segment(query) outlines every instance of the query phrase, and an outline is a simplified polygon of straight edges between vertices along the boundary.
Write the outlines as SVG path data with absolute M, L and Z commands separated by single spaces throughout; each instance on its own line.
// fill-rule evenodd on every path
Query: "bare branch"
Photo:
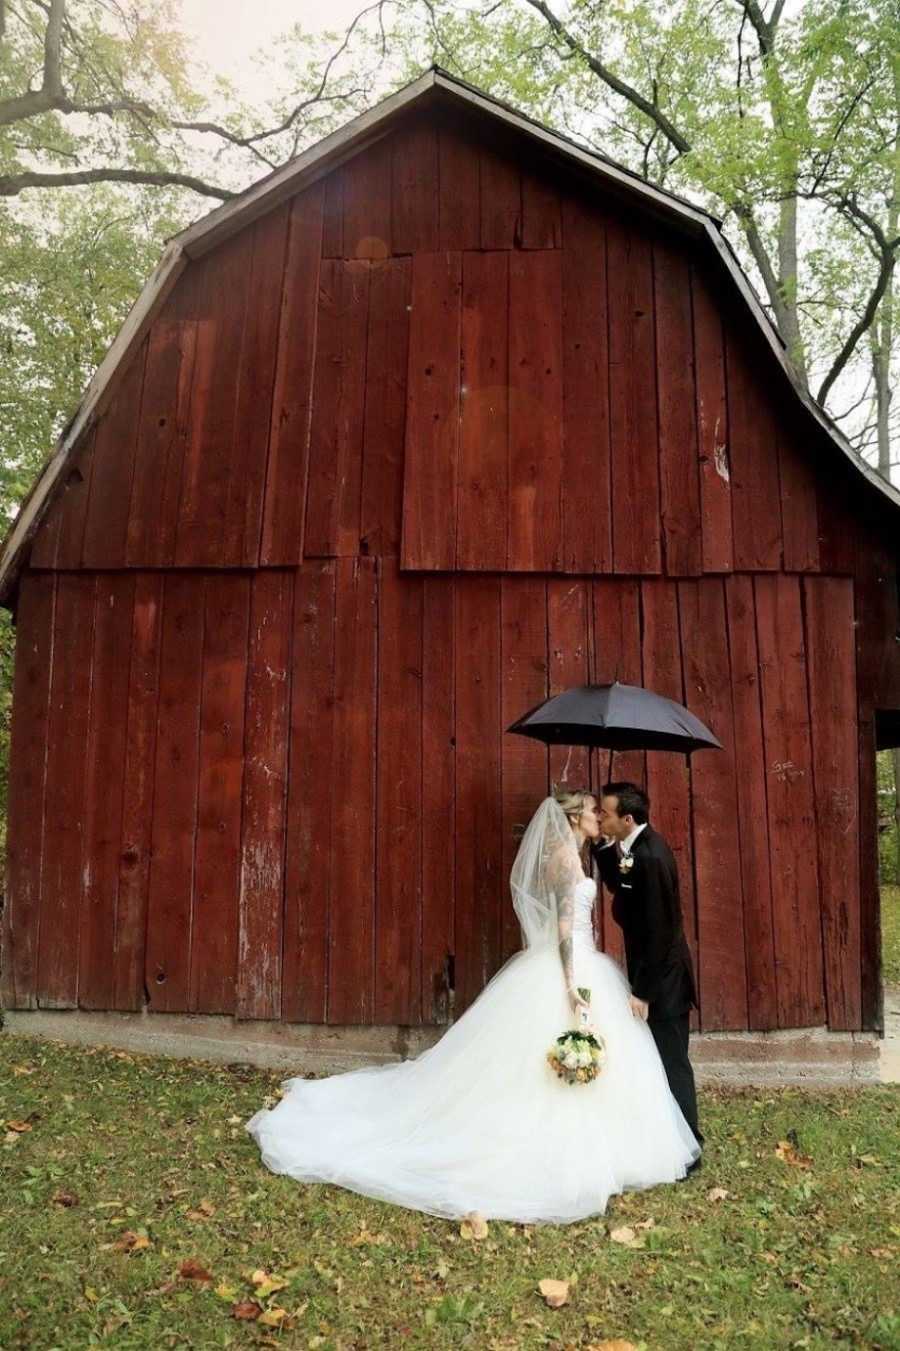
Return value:
M 149 171 L 109 167 L 105 168 L 68 172 L 52 173 L 28 172 L 0 177 L 0 197 L 16 196 L 28 188 L 52 188 L 83 185 L 98 182 L 118 182 L 142 185 L 186 187 L 202 195 L 223 201 L 232 199 L 238 194 L 228 189 L 209 184 L 192 176 L 175 172 Z
M 666 137 L 679 153 L 684 154 L 691 150 L 691 144 L 662 111 L 659 107 L 645 97 L 637 90 L 618 77 L 584 46 L 550 9 L 545 0 L 526 0 L 542 16 L 565 45 L 574 53 L 580 56 L 594 73 L 611 89 L 629 102 L 651 120 Z
M 878 277 L 862 314 L 852 328 L 821 385 L 816 396 L 819 403 L 823 405 L 833 385 L 851 357 L 860 339 L 868 330 L 874 319 L 883 296 L 891 280 L 896 260 L 895 250 L 885 250 L 882 255 Z

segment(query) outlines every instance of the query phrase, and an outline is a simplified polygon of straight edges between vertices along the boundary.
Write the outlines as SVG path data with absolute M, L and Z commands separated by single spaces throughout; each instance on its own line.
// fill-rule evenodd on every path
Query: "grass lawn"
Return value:
M 413 1214 L 327 1187 L 304 1187 L 264 1171 L 242 1123 L 277 1086 L 282 1076 L 248 1068 L 171 1061 L 0 1035 L 0 1139 L 0 1347 L 16 1348 L 281 1346 L 295 1348 L 584 1348 L 619 1337 L 648 1348 L 900 1347 L 900 1299 L 896 1281 L 900 1249 L 900 1090 L 886 1086 L 812 1096 L 795 1091 L 703 1093 L 707 1164 L 683 1185 L 616 1198 L 607 1217 L 561 1229 L 492 1223 L 482 1240 L 462 1235 L 457 1225 Z M 551 1310 L 536 1288 L 543 1278 L 574 1280 L 567 1305 Z M 610 1236 L 624 1227 L 633 1233 L 632 1247 Z
M 882 885 L 881 890 L 882 943 L 882 956 L 883 978 L 886 984 L 900 985 L 900 885 Z

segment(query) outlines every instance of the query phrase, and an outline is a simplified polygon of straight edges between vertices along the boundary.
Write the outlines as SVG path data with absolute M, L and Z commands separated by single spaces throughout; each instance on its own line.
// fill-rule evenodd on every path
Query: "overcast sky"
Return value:
M 368 0 L 180 0 L 184 30 L 196 40 L 198 56 L 214 71 L 233 79 L 245 94 L 268 92 L 253 65 L 252 58 L 267 42 L 299 21 L 307 32 L 327 30 L 343 31 L 355 15 L 368 4 Z

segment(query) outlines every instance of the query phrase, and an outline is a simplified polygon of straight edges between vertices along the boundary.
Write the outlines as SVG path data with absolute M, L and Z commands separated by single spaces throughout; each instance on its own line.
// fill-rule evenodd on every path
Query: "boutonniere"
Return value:
M 630 854 L 624 854 L 619 860 L 618 865 L 620 873 L 627 875 L 631 870 L 634 864 L 634 857 Z

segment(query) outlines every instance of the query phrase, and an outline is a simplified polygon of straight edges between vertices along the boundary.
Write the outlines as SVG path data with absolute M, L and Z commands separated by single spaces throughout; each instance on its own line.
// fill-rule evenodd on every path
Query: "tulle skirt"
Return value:
M 570 1085 L 557 1078 L 544 1057 L 557 1035 L 574 1024 L 563 984 L 556 947 L 522 951 L 502 968 L 470 1008 L 435 1045 L 412 1061 L 349 1072 L 320 1080 L 287 1079 L 284 1098 L 271 1110 L 260 1110 L 246 1123 L 268 1169 L 305 1182 L 330 1182 L 361 1194 L 442 1217 L 457 1218 L 471 1212 L 512 1221 L 566 1223 L 604 1212 L 610 1195 L 678 1180 L 700 1149 L 672 1095 L 649 1027 L 630 1012 L 628 983 L 612 960 L 585 943 L 576 952 L 577 983 L 591 987 L 591 1021 L 606 1041 L 607 1059 L 602 1075 L 592 1083 Z

